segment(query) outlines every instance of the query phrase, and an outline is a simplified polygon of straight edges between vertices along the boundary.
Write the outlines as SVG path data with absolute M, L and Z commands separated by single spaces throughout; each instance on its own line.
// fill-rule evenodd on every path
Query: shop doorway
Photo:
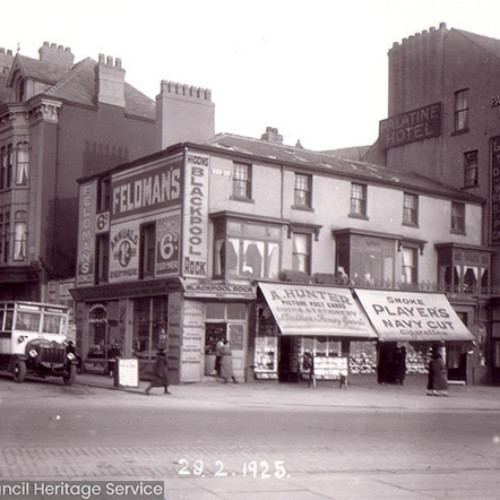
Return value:
M 227 338 L 227 327 L 226 323 L 206 323 L 205 328 L 205 355 L 204 374 L 208 376 L 215 376 L 217 375 L 215 363 L 216 363 L 216 346 L 218 341 L 221 340 L 225 341 Z

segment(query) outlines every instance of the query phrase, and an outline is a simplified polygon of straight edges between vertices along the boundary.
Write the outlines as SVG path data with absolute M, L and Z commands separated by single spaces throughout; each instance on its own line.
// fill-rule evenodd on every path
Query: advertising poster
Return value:
M 114 175 L 112 179 L 112 204 L 111 219 L 115 221 L 121 218 L 176 206 L 180 206 L 181 192 L 181 162 L 177 162 L 151 167 L 147 169 L 128 171 L 126 173 Z
M 365 311 L 382 341 L 421 341 L 425 342 L 458 340 L 467 341 L 472 340 L 473 336 L 460 319 L 444 294 L 381 291 L 364 289 L 360 290 L 356 289 L 356 293 Z
M 490 145 L 491 151 L 491 228 L 490 241 L 492 245 L 500 244 L 500 135 L 491 139 Z
M 188 152 L 186 160 L 184 191 L 183 225 L 182 264 L 182 276 L 187 277 L 195 277 L 202 278 L 207 277 L 207 248 L 208 208 L 208 181 L 210 162 L 209 156 Z
M 182 337 L 181 360 L 181 380 L 185 382 L 192 381 L 199 381 L 201 374 L 201 366 L 203 349 L 202 349 L 205 327 L 204 311 L 205 309 L 204 303 L 200 302 L 186 300 L 184 303 Z
M 287 335 L 301 335 L 334 336 L 361 338 L 376 338 L 376 335 L 363 312 L 355 301 L 349 289 L 342 288 L 322 287 L 311 285 L 269 284 L 258 283 L 261 289 L 282 334 Z
M 97 199 L 97 180 L 92 182 L 81 184 L 79 188 L 79 219 L 78 242 L 77 269 L 76 284 L 81 285 L 94 284 L 95 250 L 96 205 Z
M 112 282 L 138 279 L 139 273 L 139 228 L 136 223 L 125 223 L 112 226 L 110 233 L 110 250 L 109 281 Z
M 180 267 L 180 214 L 176 213 L 165 217 L 157 219 L 156 226 L 156 239 L 157 245 L 155 271 L 155 276 L 166 276 L 179 275 Z

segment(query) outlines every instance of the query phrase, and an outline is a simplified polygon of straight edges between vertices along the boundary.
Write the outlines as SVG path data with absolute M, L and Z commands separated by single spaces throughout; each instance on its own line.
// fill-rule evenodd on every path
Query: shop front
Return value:
M 256 329 L 253 350 L 254 361 L 253 370 L 256 379 L 274 379 L 284 382 L 292 382 L 309 377 L 310 367 L 308 359 L 312 358 L 316 380 L 335 380 L 349 371 L 349 350 L 351 341 L 365 341 L 376 340 L 377 336 L 363 312 L 354 299 L 351 292 L 348 288 L 280 283 L 259 283 L 259 292 L 256 308 Z
M 466 367 L 473 363 L 473 347 L 475 337 L 464 323 L 465 313 L 456 312 L 444 294 L 363 289 L 355 289 L 354 293 L 364 310 L 379 337 L 377 366 L 379 382 L 385 383 L 397 382 L 396 367 L 402 349 L 407 353 L 406 366 L 406 373 L 425 373 L 427 369 L 427 362 L 432 349 L 439 349 L 447 364 L 450 379 L 465 383 L 472 383 L 471 370 Z

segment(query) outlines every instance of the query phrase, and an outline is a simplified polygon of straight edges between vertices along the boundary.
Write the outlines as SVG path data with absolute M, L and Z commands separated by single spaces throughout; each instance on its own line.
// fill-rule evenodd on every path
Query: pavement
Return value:
M 447 397 L 427 396 L 426 391 L 427 379 L 425 375 L 413 374 L 408 375 L 403 386 L 378 384 L 374 374 L 363 375 L 350 375 L 348 388 L 339 387 L 338 382 L 328 381 L 318 381 L 316 388 L 309 387 L 305 381 L 297 384 L 272 381 L 254 381 L 236 384 L 232 383 L 224 384 L 214 377 L 206 377 L 200 383 L 188 383 L 169 386 L 172 393 L 172 404 L 181 406 L 186 405 L 210 405 L 265 406 L 271 408 L 298 406 L 304 409 L 311 408 L 359 408 L 411 410 L 500 411 L 500 387 L 492 386 L 469 386 L 450 384 Z M 99 375 L 82 374 L 77 377 L 75 384 L 89 387 L 119 391 L 125 394 L 143 394 L 149 382 L 141 380 L 138 387 L 114 387 L 114 379 Z M 153 388 L 150 397 L 163 396 L 161 388 Z

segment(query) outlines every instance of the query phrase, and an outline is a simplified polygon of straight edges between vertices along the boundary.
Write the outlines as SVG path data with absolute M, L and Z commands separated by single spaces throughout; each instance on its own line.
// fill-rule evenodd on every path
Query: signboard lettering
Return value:
M 179 165 L 171 164 L 151 169 L 145 169 L 138 173 L 116 176 L 112 179 L 112 206 L 111 219 L 117 219 L 122 217 L 173 206 L 180 204 L 181 190 L 181 169 Z
M 95 180 L 89 183 L 80 185 L 79 203 L 80 219 L 78 241 L 77 284 L 94 284 L 94 278 L 95 240 L 96 216 L 97 184 Z
M 208 156 L 191 153 L 187 153 L 186 162 L 186 173 L 184 186 L 183 249 L 183 276 L 207 277 L 207 241 L 208 209 L 208 176 L 210 161 Z
M 383 150 L 434 137 L 438 137 L 441 133 L 441 103 L 436 103 L 421 108 L 396 115 L 380 121 L 379 128 L 379 140 L 380 148 Z
M 112 226 L 110 236 L 110 246 L 111 250 L 110 259 L 109 282 L 136 279 L 138 278 L 138 272 L 139 258 L 138 254 L 139 240 L 139 232 L 137 227 L 125 224 L 121 224 Z
M 178 275 L 180 270 L 179 256 L 180 234 L 180 214 L 177 213 L 166 217 L 158 219 L 156 223 L 156 239 L 157 243 L 156 262 L 156 276 Z
M 491 167 L 491 197 L 490 204 L 491 216 L 490 243 L 493 245 L 500 244 L 500 136 L 491 138 L 490 143 Z

